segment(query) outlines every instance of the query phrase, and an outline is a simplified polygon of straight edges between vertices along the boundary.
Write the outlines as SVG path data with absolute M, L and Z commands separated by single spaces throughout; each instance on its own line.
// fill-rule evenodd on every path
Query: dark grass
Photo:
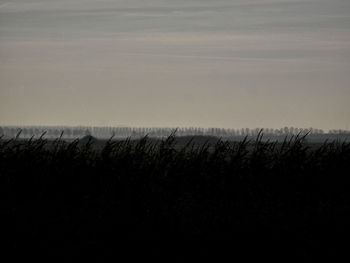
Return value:
M 91 138 L 66 142 L 60 139 L 48 141 L 43 138 L 27 140 L 0 140 L 0 163 L 1 217 L 10 225 L 15 221 L 15 228 L 8 228 L 8 234 L 2 237 L 11 247 L 17 247 L 23 241 L 44 249 L 58 246 L 80 248 L 104 247 L 120 240 L 214 240 L 234 240 L 251 247 L 253 241 L 258 246 L 270 240 L 280 245 L 286 242 L 296 246 L 294 252 L 303 258 L 311 259 L 318 255 L 336 256 L 342 239 L 348 237 L 350 226 L 350 143 L 330 142 L 311 147 L 305 141 L 305 136 L 294 136 L 281 143 L 262 141 L 262 133 L 253 141 L 230 142 L 218 140 L 213 144 L 213 140 L 196 143 L 189 139 L 180 147 L 174 134 L 173 134 L 164 140 L 153 140 L 146 137 L 140 140 L 105 141 L 103 147 L 94 147 L 98 142 Z

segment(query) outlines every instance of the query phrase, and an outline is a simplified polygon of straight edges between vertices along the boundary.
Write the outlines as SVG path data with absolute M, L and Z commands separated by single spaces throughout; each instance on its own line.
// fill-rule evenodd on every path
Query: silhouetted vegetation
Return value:
M 69 246 L 101 246 L 110 239 L 233 239 L 252 233 L 262 233 L 267 237 L 273 236 L 278 239 L 285 233 L 293 236 L 298 244 L 307 248 L 303 253 L 310 253 L 333 240 L 344 236 L 349 229 L 350 209 L 350 182 L 349 178 L 350 158 L 350 143 L 330 142 L 311 147 L 305 141 L 305 136 L 296 135 L 285 139 L 283 143 L 263 141 L 261 132 L 254 141 L 245 139 L 239 142 L 230 142 L 220 140 L 196 143 L 189 139 L 179 147 L 174 133 L 162 140 L 151 140 L 146 137 L 139 140 L 107 140 L 101 149 L 93 146 L 99 142 L 91 136 L 69 142 L 59 139 L 49 141 L 43 138 L 25 140 L 13 139 L 0 141 L 0 180 L 2 207 L 2 218 L 17 220 L 16 233 L 10 233 L 7 242 L 15 246 L 24 236 L 31 242 L 39 242 L 40 246 L 46 247 L 60 241 Z
M 172 128 L 166 128 L 126 127 L 99 127 L 79 126 L 75 127 L 63 126 L 5 126 L 0 128 L 0 136 L 3 135 L 7 138 L 14 138 L 20 133 L 19 138 L 28 139 L 32 137 L 39 138 L 45 131 L 45 138 L 54 139 L 60 137 L 67 140 L 72 140 L 83 137 L 88 135 L 93 136 L 99 139 L 108 139 L 112 136 L 119 139 L 125 139 L 129 137 L 134 138 L 141 138 L 147 135 L 152 138 L 164 138 L 170 135 L 174 129 Z M 308 140 L 315 142 L 322 142 L 327 139 L 336 140 L 350 140 L 350 131 L 344 130 L 330 130 L 325 133 L 322 129 L 308 128 L 302 128 L 286 127 L 278 129 L 266 128 L 263 129 L 259 128 L 251 129 L 247 128 L 237 129 L 209 128 L 189 127 L 177 128 L 177 136 L 181 137 L 186 136 L 200 136 L 217 137 L 229 140 L 242 140 L 247 136 L 254 139 L 262 129 L 265 135 L 263 140 L 272 140 L 283 141 L 286 136 L 298 135 L 303 135 L 308 134 Z

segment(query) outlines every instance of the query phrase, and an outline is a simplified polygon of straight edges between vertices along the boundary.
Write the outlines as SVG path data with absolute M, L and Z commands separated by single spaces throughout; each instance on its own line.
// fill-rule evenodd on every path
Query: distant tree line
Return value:
M 0 128 L 0 136 L 11 138 L 15 137 L 24 138 L 38 137 L 43 136 L 46 138 L 57 138 L 61 137 L 67 139 L 80 138 L 89 135 L 99 138 L 113 138 L 140 137 L 146 136 L 160 138 L 168 136 L 175 130 L 174 128 L 166 128 L 128 127 L 95 127 L 79 126 L 75 127 L 61 126 L 26 126 L 22 127 L 16 126 L 4 126 Z M 321 136 L 325 134 L 332 135 L 349 135 L 350 131 L 344 130 L 331 130 L 326 133 L 321 129 L 309 128 L 302 128 L 286 127 L 278 129 L 266 128 L 258 128 L 252 129 L 248 128 L 236 129 L 212 128 L 188 127 L 176 128 L 176 135 L 179 136 L 213 136 L 225 138 L 248 136 L 257 136 L 262 129 L 265 136 L 269 137 L 282 137 L 299 134 L 303 135 L 307 134 L 315 136 Z

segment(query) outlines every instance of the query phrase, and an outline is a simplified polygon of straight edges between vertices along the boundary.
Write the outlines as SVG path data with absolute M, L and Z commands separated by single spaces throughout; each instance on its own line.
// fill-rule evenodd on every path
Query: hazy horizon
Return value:
M 76 125 L 0 125 L 0 137 L 1 135 L 2 128 L 12 129 L 16 129 L 16 134 L 20 131 L 31 129 L 37 129 L 42 130 L 38 133 L 44 132 L 49 130 L 72 129 L 95 129 L 93 128 L 102 129 L 120 129 L 141 130 L 145 129 L 150 130 L 166 130 L 170 132 L 190 130 L 203 131 L 208 132 L 212 130 L 217 130 L 229 132 L 240 132 L 243 130 L 246 132 L 251 132 L 255 134 L 259 133 L 260 131 L 264 134 L 280 132 L 284 134 L 302 134 L 310 132 L 320 134 L 325 134 L 344 133 L 349 134 L 350 130 L 346 129 L 320 129 L 317 127 L 298 127 L 288 126 L 276 128 L 264 127 L 256 127 L 252 128 L 246 127 L 230 127 L 226 128 L 222 127 L 214 127 L 192 126 L 128 126 L 120 125 L 110 126 Z M 289 131 L 285 131 L 286 128 Z
M 312 127 L 326 130 L 335 129 L 350 129 L 350 1 L 340 0 L 220 0 L 216 1 L 202 0 L 69 0 L 54 1 L 50 0 L 0 0 L 0 125 L 117 126 L 158 127 L 195 127 L 250 128 Z

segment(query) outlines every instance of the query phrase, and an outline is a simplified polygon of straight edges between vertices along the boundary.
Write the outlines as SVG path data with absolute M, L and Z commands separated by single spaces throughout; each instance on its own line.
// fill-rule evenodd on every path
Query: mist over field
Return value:
M 305 127 L 315 127 L 323 129 L 349 129 L 350 101 L 350 2 L 341 0 L 239 0 L 235 1 L 227 0 L 151 0 L 147 1 L 131 0 L 69 0 L 20 0 L 6 1 L 0 0 L 0 125 L 69 125 L 167 127 L 189 126 L 234 128 L 261 127 L 279 128 L 284 126 Z

